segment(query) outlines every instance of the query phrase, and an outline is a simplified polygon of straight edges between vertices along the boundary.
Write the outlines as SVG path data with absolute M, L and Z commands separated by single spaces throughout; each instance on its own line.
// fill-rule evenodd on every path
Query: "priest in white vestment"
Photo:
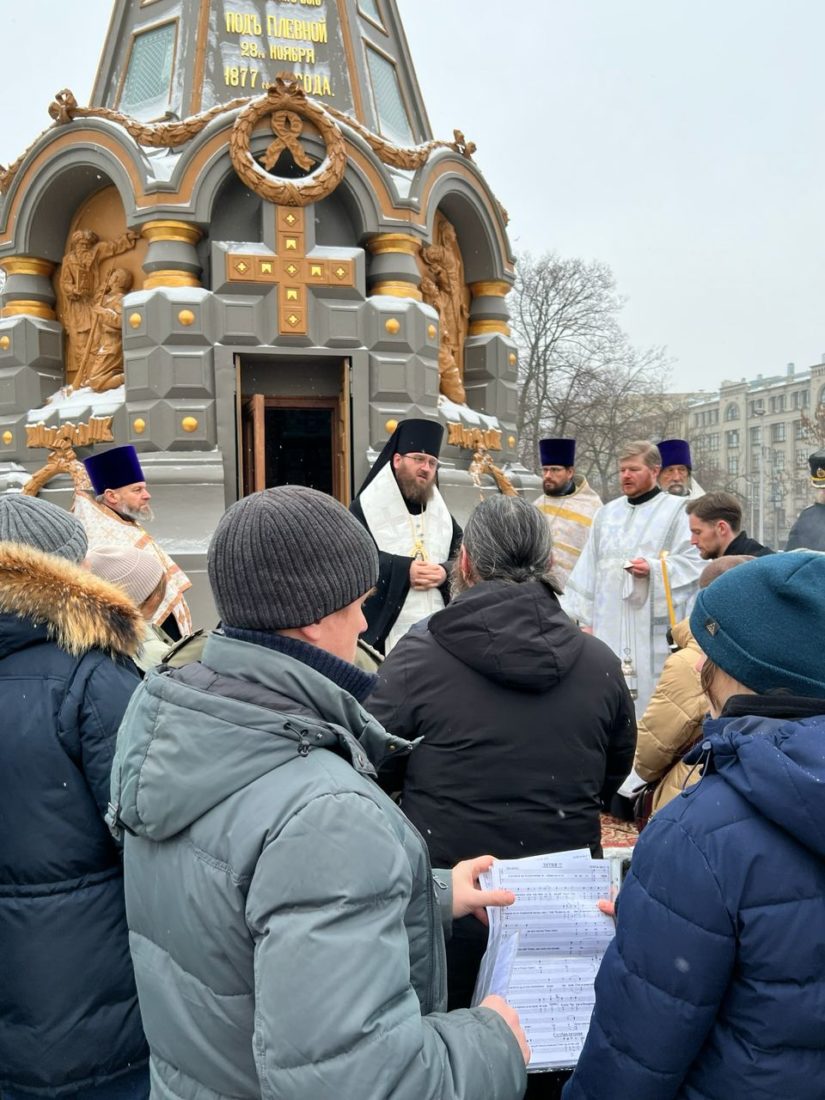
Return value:
M 152 518 L 149 492 L 136 450 L 132 445 L 124 445 L 93 454 L 83 461 L 95 494 L 94 500 L 80 492 L 76 493 L 72 510 L 86 530 L 90 551 L 106 547 L 132 547 L 151 550 L 162 566 L 166 580 L 166 589 L 162 600 L 152 616 L 152 624 L 162 628 L 174 642 L 192 633 L 191 615 L 183 593 L 191 587 L 191 581 L 167 553 L 143 527 L 142 522 Z
M 703 562 L 691 541 L 684 499 L 661 491 L 657 483 L 661 461 L 658 449 L 650 442 L 629 443 L 620 457 L 620 479 L 623 496 L 604 505 L 595 516 L 590 537 L 567 582 L 564 597 L 564 609 L 585 628 L 609 645 L 620 659 L 633 698 L 638 719 L 643 715 L 669 651 L 668 628 L 687 616 L 692 607 Z
M 552 572 L 562 590 L 589 537 L 595 513 L 602 507 L 601 498 L 589 485 L 586 479 L 575 471 L 575 438 L 547 438 L 539 441 L 539 453 L 542 473 L 543 493 L 533 503 L 545 515 L 551 532 L 553 548 L 552 559 Z
M 443 427 L 438 422 L 424 419 L 411 419 L 400 422 L 375 462 L 351 506 L 352 513 L 369 530 L 379 551 L 379 576 L 375 594 L 363 605 L 368 627 L 361 637 L 385 655 L 413 625 L 444 607 L 449 598 L 449 576 L 451 564 L 460 544 L 462 531 L 449 512 L 437 485 L 438 457 L 443 436 Z

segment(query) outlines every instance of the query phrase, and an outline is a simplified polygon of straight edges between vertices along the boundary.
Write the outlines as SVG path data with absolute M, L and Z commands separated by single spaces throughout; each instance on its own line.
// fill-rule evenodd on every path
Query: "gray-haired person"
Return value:
M 260 1100 L 518 1100 L 524 1091 L 527 1048 L 515 1011 L 500 998 L 489 998 L 477 1009 L 447 1015 L 442 920 L 466 914 L 515 900 L 507 891 L 479 891 L 474 882 L 491 858 L 469 861 L 433 881 L 425 845 L 401 812 L 374 782 L 371 760 L 408 751 L 360 705 L 374 679 L 352 664 L 359 632 L 367 625 L 361 608 L 378 575 L 378 553 L 368 532 L 333 498 L 305 487 L 286 486 L 253 494 L 232 506 L 220 521 L 209 547 L 208 571 L 223 628 L 209 635 L 200 661 L 172 670 L 149 672 L 123 724 L 113 776 L 111 817 L 124 825 L 127 908 L 137 983 L 150 1047 L 153 1100 Z
M 520 498 L 495 496 L 476 506 L 467 523 L 453 574 L 454 601 L 404 636 L 380 668 L 377 685 L 365 704 L 390 731 L 410 739 L 426 734 L 409 758 L 400 805 L 425 838 L 435 865 L 449 865 L 475 851 L 491 851 L 503 859 L 587 846 L 600 853 L 600 810 L 611 799 L 632 765 L 636 731 L 633 706 L 616 656 L 599 640 L 580 631 L 560 607 L 548 569 L 551 551 L 549 527 L 538 509 Z M 456 924 L 448 949 L 450 1006 L 468 1005 L 485 942 L 484 930 L 465 921 Z

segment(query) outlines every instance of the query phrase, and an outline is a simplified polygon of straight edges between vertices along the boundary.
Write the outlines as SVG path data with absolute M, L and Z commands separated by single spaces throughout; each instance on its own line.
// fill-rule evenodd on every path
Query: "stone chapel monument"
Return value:
M 195 625 L 211 625 L 204 552 L 220 514 L 239 495 L 285 482 L 312 485 L 348 503 L 398 419 L 427 416 L 446 424 L 440 485 L 458 519 L 495 486 L 534 484 L 516 459 L 516 353 L 504 300 L 514 277 L 505 213 L 472 158 L 476 148 L 457 130 L 449 141 L 433 139 L 394 0 L 116 0 L 90 105 L 79 105 L 69 89 L 57 93 L 49 111 L 53 122 L 13 164 L 0 168 L 0 267 L 6 276 L 0 295 L 0 492 L 26 489 L 71 506 L 73 459 L 117 443 L 136 446 L 157 507 L 153 532 L 194 581 Z

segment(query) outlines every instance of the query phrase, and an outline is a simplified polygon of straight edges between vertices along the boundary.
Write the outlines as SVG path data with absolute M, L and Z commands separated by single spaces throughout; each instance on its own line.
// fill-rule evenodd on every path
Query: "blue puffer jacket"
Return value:
M 126 655 L 139 644 L 139 617 L 125 595 L 75 565 L 21 546 L 0 542 L 0 1018 L 0 1090 L 15 1087 L 35 1096 L 59 1096 L 88 1084 L 102 1084 L 147 1061 L 128 945 L 120 854 L 104 823 L 111 765 L 120 718 L 140 678 Z
M 740 696 L 730 710 L 752 714 L 706 721 L 704 743 L 693 751 L 706 759 L 706 775 L 655 815 L 639 841 L 620 898 L 617 932 L 598 973 L 594 1014 L 579 1066 L 564 1092 L 564 1100 L 821 1100 L 825 1095 L 825 721 L 825 701 Z

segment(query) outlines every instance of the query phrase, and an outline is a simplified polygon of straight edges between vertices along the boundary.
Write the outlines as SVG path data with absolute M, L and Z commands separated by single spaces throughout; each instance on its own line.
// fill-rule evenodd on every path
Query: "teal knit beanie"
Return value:
M 699 593 L 690 618 L 690 628 L 695 639 L 708 658 L 740 683 L 757 693 L 783 692 L 808 697 L 825 698 L 825 669 L 820 642 L 825 635 L 825 555 L 809 552 L 792 552 L 765 556 L 728 571 Z

